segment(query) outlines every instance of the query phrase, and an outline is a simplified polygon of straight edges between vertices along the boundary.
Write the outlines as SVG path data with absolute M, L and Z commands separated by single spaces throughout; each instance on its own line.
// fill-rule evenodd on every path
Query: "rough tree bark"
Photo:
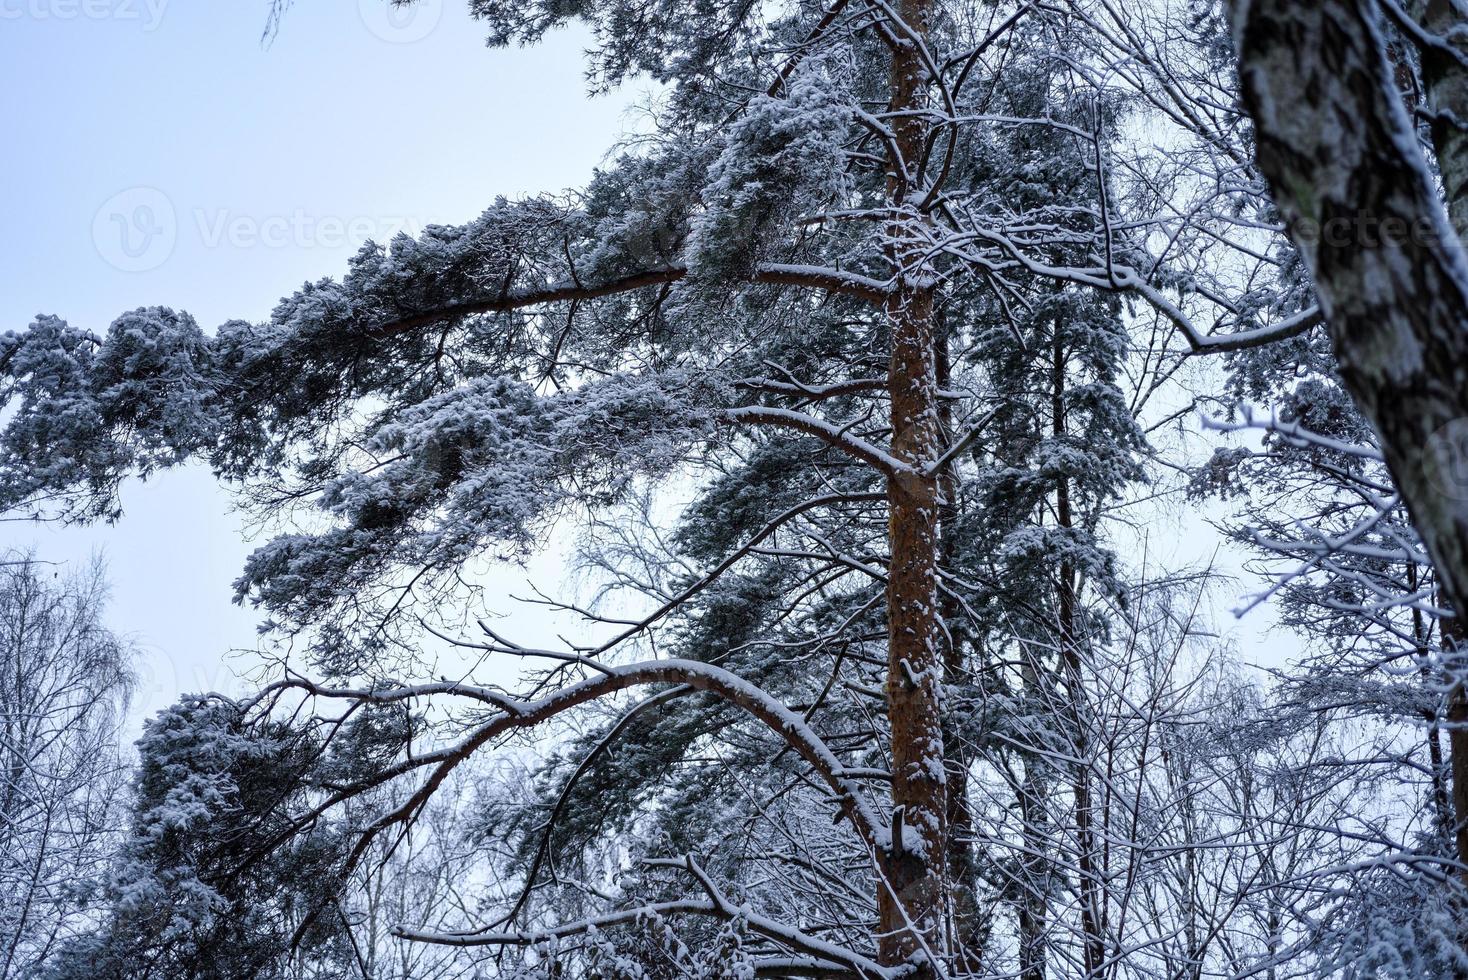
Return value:
M 890 76 L 891 142 L 888 173 L 889 255 L 897 272 L 886 310 L 891 334 L 891 357 L 888 380 L 893 456 L 913 469 L 889 479 L 888 675 L 885 686 L 892 743 L 893 843 L 879 895 L 880 959 L 883 964 L 918 963 L 920 978 L 938 975 L 929 957 L 942 951 L 946 902 L 947 805 L 941 699 L 944 666 L 938 629 L 939 483 L 930 466 L 941 457 L 942 439 L 938 406 L 934 290 L 922 230 L 920 166 L 927 128 L 923 115 L 927 70 L 921 54 L 930 15 L 930 0 L 905 0 L 896 7 Z
M 1258 163 L 1308 265 L 1331 333 L 1342 379 L 1379 436 L 1384 456 L 1437 572 L 1442 593 L 1454 610 L 1468 610 L 1468 265 L 1390 75 L 1375 4 L 1362 0 L 1234 0 L 1244 100 L 1256 127 Z M 1460 683 L 1449 714 L 1459 859 L 1468 867 L 1468 731 Z M 1428 60 L 1428 96 L 1441 110 L 1457 103 L 1457 84 L 1439 61 Z M 1468 172 L 1451 153 L 1445 178 L 1450 205 L 1462 211 L 1464 179 Z M 1414 38 L 1436 56 L 1456 58 L 1441 40 L 1423 34 Z M 1456 5 L 1430 0 L 1432 18 L 1455 18 Z
M 1431 42 L 1420 47 L 1421 74 L 1434 151 L 1438 162 L 1449 219 L 1461 242 L 1468 236 L 1468 61 L 1468 41 L 1455 33 L 1468 25 L 1468 3 L 1463 0 L 1416 0 L 1409 9 L 1414 19 L 1427 34 L 1442 41 L 1441 45 Z
M 1425 37 L 1408 22 L 1402 25 L 1415 39 L 1427 41 L 1419 45 L 1425 109 L 1448 216 L 1458 244 L 1468 241 L 1468 42 L 1461 34 L 1468 26 L 1468 5 L 1462 0 L 1417 0 L 1408 10 Z M 1457 855 L 1465 865 L 1463 876 L 1468 883 L 1468 690 L 1462 677 L 1450 692 L 1447 718 L 1453 806 L 1450 810 Z M 1465 650 L 1465 624 L 1461 615 L 1445 622 L 1442 634 L 1445 648 Z M 1431 733 L 1435 772 L 1444 769 L 1435 724 Z M 1460 431 L 1457 435 L 1457 449 L 1463 450 L 1468 440 Z M 1468 473 L 1460 468 L 1454 475 L 1468 479 Z M 1466 607 L 1456 603 L 1455 611 Z

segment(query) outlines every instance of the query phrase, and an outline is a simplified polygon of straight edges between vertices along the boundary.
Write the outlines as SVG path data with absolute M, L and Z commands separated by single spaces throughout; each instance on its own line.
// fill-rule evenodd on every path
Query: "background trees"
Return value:
M 126 770 L 117 742 L 118 730 L 132 688 L 131 650 L 125 641 L 108 632 L 102 621 L 107 589 L 100 564 L 66 578 L 27 555 L 12 554 L 0 566 L 0 972 L 7 976 L 31 975 L 65 942 L 92 923 L 106 877 L 107 863 L 117 842 Z

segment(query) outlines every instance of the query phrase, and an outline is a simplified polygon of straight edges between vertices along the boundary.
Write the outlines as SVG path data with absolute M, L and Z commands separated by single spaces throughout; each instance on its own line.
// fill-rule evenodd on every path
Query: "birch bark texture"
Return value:
M 1375 6 L 1358 0 L 1329 0 L 1306 4 L 1277 0 L 1241 0 L 1233 5 L 1243 98 L 1255 124 L 1258 164 L 1308 266 L 1332 336 L 1340 376 L 1380 438 L 1383 455 L 1439 576 L 1443 596 L 1460 618 L 1468 606 L 1468 276 L 1461 236 L 1468 217 L 1463 194 L 1468 167 L 1455 110 L 1463 101 L 1462 50 L 1432 31 L 1464 28 L 1461 8 L 1445 1 L 1425 4 L 1426 28 L 1399 11 L 1400 27 L 1423 46 L 1424 80 L 1447 202 L 1444 206 L 1393 80 Z M 1457 727 L 1450 732 L 1459 862 L 1468 863 L 1468 734 Z M 1461 679 L 1451 696 L 1450 722 L 1465 719 Z

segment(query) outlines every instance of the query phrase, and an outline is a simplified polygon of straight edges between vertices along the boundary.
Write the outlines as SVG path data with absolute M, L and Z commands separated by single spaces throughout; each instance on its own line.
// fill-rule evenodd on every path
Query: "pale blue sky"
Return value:
M 260 43 L 269 3 L 184 0 L 0 0 L 0 90 L 4 96 L 0 190 L 0 329 L 22 329 L 36 313 L 52 313 L 99 332 L 121 311 L 161 303 L 190 311 L 208 331 L 229 318 L 259 319 L 304 280 L 339 274 L 363 237 L 385 238 L 398 229 L 470 219 L 499 194 L 513 195 L 580 185 L 630 123 L 628 93 L 590 100 L 582 77 L 581 38 L 564 32 L 529 50 L 487 50 L 462 0 L 429 0 L 407 13 L 389 16 L 384 0 L 299 0 L 270 46 Z M 231 648 L 254 646 L 254 614 L 230 604 L 230 586 L 249 550 L 225 495 L 202 469 L 190 468 L 127 487 L 124 518 L 117 526 L 63 529 L 0 523 L 0 546 L 34 546 L 42 559 L 72 563 L 104 549 L 114 587 L 111 623 L 136 638 L 145 652 L 138 714 L 153 712 L 183 691 L 233 686 L 220 657 Z

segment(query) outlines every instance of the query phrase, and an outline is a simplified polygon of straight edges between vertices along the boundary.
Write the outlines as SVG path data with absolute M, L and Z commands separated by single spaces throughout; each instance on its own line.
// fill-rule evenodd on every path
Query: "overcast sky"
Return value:
M 276 301 L 307 279 L 340 274 L 362 239 L 472 218 L 498 194 L 514 195 L 581 185 L 619 135 L 636 124 L 629 108 L 640 92 L 590 99 L 582 82 L 581 37 L 566 32 L 523 52 L 487 50 L 462 0 L 431 0 L 392 14 L 382 0 L 299 0 L 271 45 L 260 43 L 269 5 L 261 0 L 204 3 L 163 0 L 0 0 L 0 92 L 4 92 L 4 151 L 0 158 L 0 329 L 22 329 L 36 313 L 51 313 L 100 332 L 122 311 L 156 303 L 190 311 L 207 331 L 230 318 L 264 319 Z M 231 586 L 249 549 L 227 496 L 201 468 L 190 468 L 126 487 L 126 516 L 116 526 L 62 529 L 0 522 L 0 546 L 34 547 L 42 559 L 68 564 L 104 551 L 114 587 L 111 624 L 136 638 L 144 652 L 138 716 L 155 711 L 184 691 L 239 688 L 223 655 L 255 644 L 253 612 L 231 605 Z M 1244 659 L 1276 661 L 1284 648 L 1264 613 L 1234 629 Z M 1205 559 L 1216 539 L 1159 528 L 1154 551 Z M 555 586 L 560 567 L 547 560 L 528 571 L 538 584 Z M 507 589 L 528 575 L 505 572 Z
M 22 328 L 40 312 L 101 332 L 125 309 L 157 304 L 188 310 L 207 331 L 229 318 L 264 319 L 276 301 L 307 280 L 341 273 L 360 242 L 433 223 L 467 221 L 502 193 L 509 196 L 580 185 L 631 122 L 629 94 L 589 99 L 581 72 L 583 39 L 565 32 L 529 50 L 487 50 L 462 0 L 429 0 L 406 11 L 390 12 L 383 0 L 300 0 L 287 15 L 273 44 L 261 45 L 269 5 L 261 0 L 0 0 L 0 87 L 4 100 L 0 181 L 0 330 Z M 34 547 L 39 558 L 67 564 L 104 550 L 113 584 L 112 625 L 137 639 L 145 654 L 137 714 L 151 713 L 184 691 L 235 687 L 224 653 L 255 646 L 254 613 L 231 605 L 229 588 L 249 550 L 227 496 L 203 469 L 191 468 L 127 486 L 124 519 L 113 527 L 60 529 L 0 523 L 0 546 Z

